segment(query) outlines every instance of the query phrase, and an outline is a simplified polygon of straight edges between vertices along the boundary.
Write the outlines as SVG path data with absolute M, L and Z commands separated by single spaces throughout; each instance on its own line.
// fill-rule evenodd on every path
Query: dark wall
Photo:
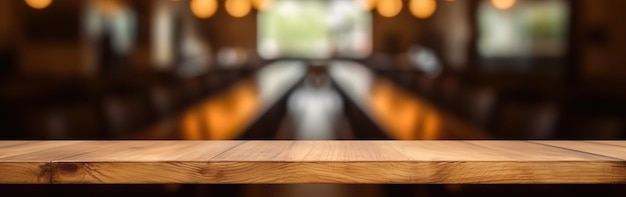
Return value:
M 225 1 L 219 1 L 219 7 L 216 13 L 211 18 L 205 19 L 197 19 L 200 25 L 201 34 L 205 35 L 215 53 L 220 49 L 226 47 L 235 47 L 242 48 L 256 52 L 257 40 L 256 29 L 257 31 L 257 11 L 253 9 L 245 16 L 240 18 L 236 18 L 229 15 L 224 8 L 223 3 Z

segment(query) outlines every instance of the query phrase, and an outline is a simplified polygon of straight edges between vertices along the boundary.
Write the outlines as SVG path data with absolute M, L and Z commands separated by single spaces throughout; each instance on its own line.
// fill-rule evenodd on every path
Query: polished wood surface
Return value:
M 409 92 L 399 87 L 388 79 L 378 76 L 366 67 L 358 63 L 349 61 L 336 61 L 331 64 L 330 71 L 330 75 L 341 91 L 353 102 L 392 139 L 409 140 L 464 139 L 462 140 L 489 139 L 487 132 L 475 125 L 473 125 L 454 116 L 429 102 L 425 99 Z
M 56 184 L 79 183 L 103 184 L 122 183 L 318 183 L 595 183 L 626 183 L 626 141 L 0 141 L 0 183 Z

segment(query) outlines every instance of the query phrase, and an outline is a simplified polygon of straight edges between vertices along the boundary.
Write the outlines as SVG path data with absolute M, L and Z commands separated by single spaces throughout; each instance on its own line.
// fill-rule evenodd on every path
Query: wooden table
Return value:
M 368 68 L 356 62 L 348 61 L 332 61 L 330 68 L 330 75 L 333 80 L 350 101 L 356 104 L 357 107 L 392 139 L 409 140 L 428 140 L 451 139 L 475 140 L 480 139 L 490 139 L 486 131 L 466 121 L 462 120 L 432 104 L 425 99 L 407 91 L 398 86 L 388 79 L 378 76 Z
M 432 183 L 443 184 L 470 183 L 474 184 L 511 183 L 587 183 L 595 184 L 626 183 L 626 141 L 0 141 L 0 183 L 49 184 L 69 184 L 80 183 L 99 184 L 132 183 L 150 184 L 173 183 L 363 183 Z
M 149 139 L 158 140 L 162 139 L 191 140 L 229 140 L 238 138 L 254 123 L 261 117 L 266 114 L 269 109 L 274 106 L 294 88 L 298 85 L 305 76 L 307 71 L 305 63 L 301 61 L 286 61 L 273 62 L 265 66 L 254 75 L 241 81 L 226 89 L 185 109 L 179 114 L 159 121 L 155 124 L 136 132 L 130 133 L 122 139 Z

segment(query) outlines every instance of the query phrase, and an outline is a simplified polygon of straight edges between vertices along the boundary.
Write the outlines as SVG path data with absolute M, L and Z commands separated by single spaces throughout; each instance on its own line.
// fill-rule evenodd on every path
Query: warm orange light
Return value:
M 191 140 L 203 140 L 203 134 L 202 134 L 200 125 L 199 120 L 197 114 L 191 113 L 187 113 L 183 116 L 182 123 L 182 128 L 184 136 L 184 139 Z
M 442 122 L 441 116 L 440 114 L 434 111 L 431 112 L 426 114 L 424 118 L 424 123 L 423 134 L 420 139 L 427 140 L 431 140 L 440 139 L 440 134 L 442 134 L 442 125 L 441 120 Z
M 26 4 L 27 4 L 31 7 L 37 9 L 43 9 L 49 6 L 52 2 L 52 0 L 25 0 Z
M 494 6 L 495 7 L 502 10 L 505 10 L 510 8 L 513 7 L 516 2 L 516 0 L 491 0 L 491 1 Z
M 251 122 L 254 117 L 261 106 L 259 96 L 255 84 L 251 81 L 244 81 L 235 85 L 233 89 L 212 99 L 206 103 L 204 103 L 203 111 L 206 118 L 206 122 L 209 133 L 208 138 L 212 140 L 228 140 L 233 139 L 240 135 L 246 127 L 246 123 Z
M 259 10 L 263 10 L 267 8 L 273 4 L 274 2 L 274 0 L 252 0 L 252 5 L 253 5 L 255 9 Z
M 375 83 L 372 89 L 370 106 L 375 117 L 384 128 L 394 139 L 405 140 L 411 140 L 418 139 L 417 134 L 420 122 L 421 108 L 424 107 L 423 103 L 417 102 L 406 92 L 396 89 L 391 82 L 381 81 L 379 83 Z
M 410 10 L 413 15 L 418 18 L 423 19 L 431 17 L 435 12 L 437 8 L 437 5 L 436 0 L 412 0 L 409 5 Z
M 204 19 L 208 18 L 214 15 L 217 10 L 218 5 L 217 0 L 191 0 L 190 4 L 190 8 L 192 12 L 196 17 Z
M 375 8 L 377 3 L 377 0 L 360 0 L 360 2 L 363 6 L 365 8 L 368 10 L 371 10 Z
M 226 11 L 232 16 L 237 18 L 246 16 L 250 11 L 251 9 L 251 4 L 249 0 L 226 0 L 225 5 Z
M 377 10 L 379 14 L 385 17 L 393 17 L 400 13 L 402 9 L 403 5 L 402 0 L 382 0 L 377 2 Z

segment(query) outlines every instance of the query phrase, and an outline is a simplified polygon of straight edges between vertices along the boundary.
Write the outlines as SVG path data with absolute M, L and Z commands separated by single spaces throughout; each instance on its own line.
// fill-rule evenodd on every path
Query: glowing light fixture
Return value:
M 437 5 L 436 0 L 412 0 L 409 5 L 410 10 L 412 14 L 416 17 L 421 19 L 425 19 L 431 17 L 435 12 L 437 8 Z
M 516 2 L 516 0 L 491 0 L 491 1 L 494 6 L 495 7 L 502 10 L 505 10 L 510 8 L 513 7 Z
M 382 0 L 377 2 L 377 10 L 379 14 L 385 17 L 393 17 L 400 13 L 402 9 L 403 5 L 402 0 Z
M 232 16 L 238 18 L 246 16 L 250 11 L 251 9 L 251 4 L 249 0 L 226 0 L 225 5 L 226 11 Z
M 25 3 L 29 5 L 31 7 L 35 9 L 43 9 L 49 6 L 52 2 L 52 0 L 25 0 Z
M 263 10 L 270 6 L 274 3 L 274 0 L 252 0 L 252 5 L 253 5 L 255 9 L 259 10 Z
M 192 12 L 196 17 L 204 19 L 209 18 L 214 15 L 217 10 L 218 6 L 217 0 L 191 0 L 190 3 L 190 8 Z

